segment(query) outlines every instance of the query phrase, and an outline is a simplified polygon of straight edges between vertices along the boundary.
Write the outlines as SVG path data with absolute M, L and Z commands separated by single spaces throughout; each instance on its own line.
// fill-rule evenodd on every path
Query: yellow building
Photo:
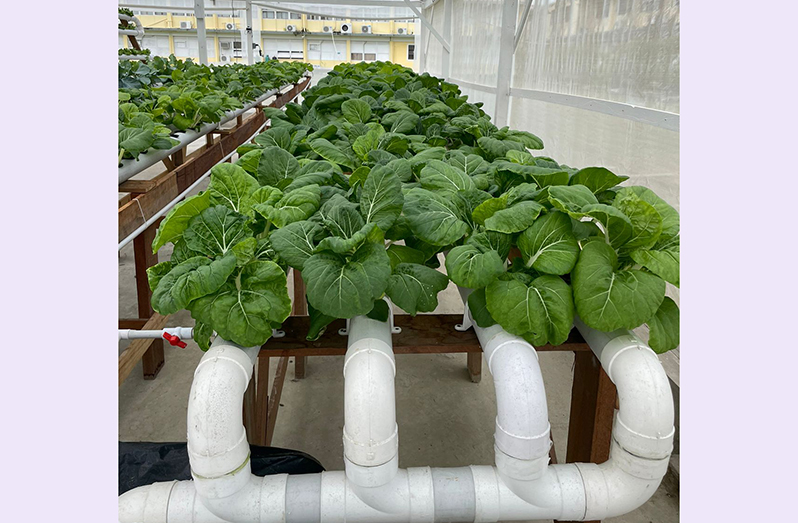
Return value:
M 255 59 L 274 58 L 307 62 L 319 67 L 330 68 L 340 63 L 390 61 L 413 68 L 415 63 L 415 22 L 411 20 L 374 21 L 300 14 L 263 9 L 259 18 L 253 18 L 253 43 L 259 45 Z M 141 47 L 150 49 L 153 55 L 166 56 L 173 54 L 179 58 L 198 58 L 197 23 L 192 13 L 154 12 L 133 10 L 144 27 L 145 35 Z M 210 63 L 246 62 L 243 44 L 245 37 L 242 27 L 244 19 L 209 13 L 205 13 L 208 59 Z M 120 35 L 119 47 L 130 46 L 126 36 Z

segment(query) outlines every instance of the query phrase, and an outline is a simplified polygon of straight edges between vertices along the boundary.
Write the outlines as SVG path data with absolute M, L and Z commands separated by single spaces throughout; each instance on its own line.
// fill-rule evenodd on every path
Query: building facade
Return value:
M 415 43 L 416 23 L 412 20 L 368 20 L 369 12 L 354 10 L 331 12 L 329 16 L 310 15 L 260 8 L 253 17 L 253 43 L 260 47 L 256 50 L 256 59 L 274 58 L 307 62 L 319 67 L 330 68 L 340 63 L 390 61 L 413 68 L 416 61 Z M 199 54 L 196 19 L 190 9 L 185 12 L 159 11 L 131 8 L 144 26 L 145 34 L 140 46 L 150 49 L 153 55 L 166 57 L 173 54 L 179 58 L 198 58 Z M 243 10 L 228 13 L 205 12 L 208 59 L 211 64 L 246 63 L 244 48 L 246 23 Z M 119 47 L 130 47 L 127 36 L 119 35 Z M 386 18 L 394 14 L 378 13 L 380 18 Z M 311 11 L 312 7 L 303 5 L 303 10 Z

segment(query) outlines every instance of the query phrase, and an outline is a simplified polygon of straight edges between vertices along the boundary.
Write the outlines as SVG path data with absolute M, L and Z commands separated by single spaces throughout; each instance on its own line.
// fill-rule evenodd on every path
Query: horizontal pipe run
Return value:
M 164 334 L 175 336 L 182 339 L 193 339 L 193 327 L 171 327 L 160 330 L 147 330 L 125 329 L 119 329 L 119 340 L 146 339 L 155 339 L 162 338 Z
M 543 506 L 528 503 L 515 494 L 493 466 L 478 466 L 447 468 L 419 468 L 399 469 L 392 481 L 383 486 L 368 488 L 354 485 L 343 470 L 293 476 L 283 474 L 260 477 L 251 476 L 239 492 L 231 496 L 209 500 L 199 495 L 197 481 L 181 481 L 157 483 L 128 491 L 119 498 L 119 523 L 317 523 L 321 521 L 347 523 L 412 523 L 522 521 L 548 519 L 582 519 L 584 508 L 572 509 L 574 498 L 578 502 L 583 492 L 581 477 L 575 464 L 556 466 L 535 486 L 544 492 L 563 492 L 567 495 L 551 497 L 554 501 Z

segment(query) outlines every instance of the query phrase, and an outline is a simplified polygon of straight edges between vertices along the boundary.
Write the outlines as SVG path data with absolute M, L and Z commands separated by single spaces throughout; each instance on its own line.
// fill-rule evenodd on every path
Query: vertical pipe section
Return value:
M 594 520 L 625 514 L 645 503 L 655 492 L 667 470 L 675 433 L 673 398 L 667 376 L 654 351 L 629 331 L 600 332 L 585 325 L 580 319 L 576 317 L 575 325 L 600 360 L 603 367 L 618 389 L 619 405 L 613 426 L 613 438 L 609 460 L 601 465 L 577 464 L 584 481 L 587 500 L 585 519 Z
M 394 378 L 395 374 L 395 361 L 392 348 L 390 323 L 377 321 L 364 316 L 358 316 L 349 321 L 348 346 L 344 364 L 345 389 L 343 442 L 347 477 L 356 485 L 364 487 L 374 487 L 387 484 L 394 478 L 398 469 L 398 428 L 396 420 Z
M 473 327 L 483 349 L 488 368 L 494 378 L 497 406 L 497 416 L 495 424 L 496 466 L 501 473 L 518 480 L 529 480 L 539 478 L 548 465 L 551 440 L 544 384 L 536 352 L 532 346 L 520 337 L 509 334 L 498 324 L 482 329 L 472 319 Z M 471 290 L 459 287 L 466 311 L 470 318 L 467 300 Z

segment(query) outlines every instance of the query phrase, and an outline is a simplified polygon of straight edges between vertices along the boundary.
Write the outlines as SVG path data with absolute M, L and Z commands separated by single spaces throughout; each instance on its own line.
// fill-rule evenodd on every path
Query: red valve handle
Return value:
M 162 337 L 167 340 L 172 346 L 177 346 L 181 348 L 186 348 L 187 344 L 185 342 L 181 341 L 179 337 L 165 332 Z

